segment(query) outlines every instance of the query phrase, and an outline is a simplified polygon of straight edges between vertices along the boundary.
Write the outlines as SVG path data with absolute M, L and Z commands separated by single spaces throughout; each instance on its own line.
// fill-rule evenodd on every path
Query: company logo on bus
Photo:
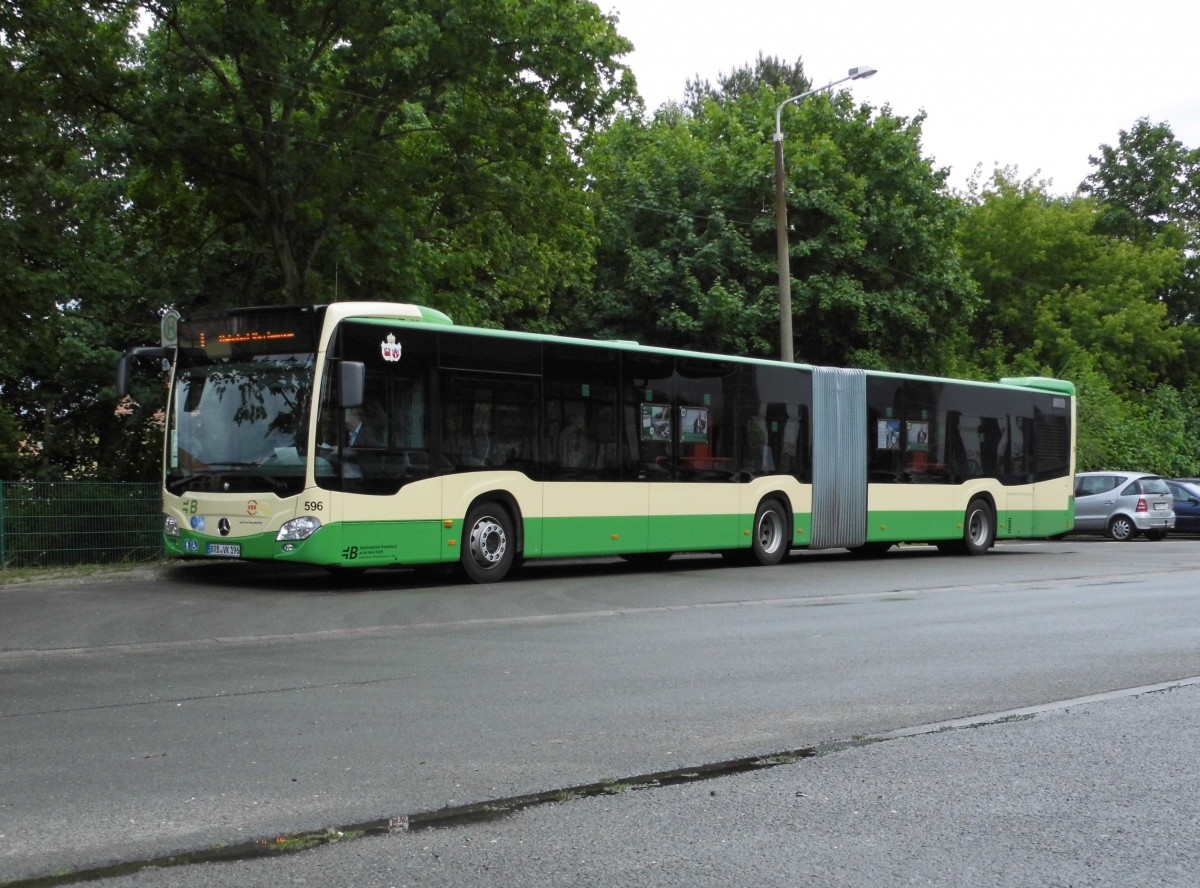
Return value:
M 249 499 L 246 504 L 246 515 L 252 518 L 266 518 L 270 516 L 271 512 L 267 505 L 259 502 L 257 499 Z
M 381 345 L 381 350 L 384 360 L 391 362 L 399 362 L 401 358 L 401 345 L 397 342 L 394 334 L 389 333 L 385 341 Z

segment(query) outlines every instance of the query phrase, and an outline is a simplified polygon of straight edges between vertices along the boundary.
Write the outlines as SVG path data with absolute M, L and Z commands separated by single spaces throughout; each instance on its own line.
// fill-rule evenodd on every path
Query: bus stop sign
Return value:
M 163 314 L 160 325 L 161 333 L 161 345 L 164 347 L 176 347 L 178 343 L 178 329 L 180 318 L 180 313 L 172 308 Z

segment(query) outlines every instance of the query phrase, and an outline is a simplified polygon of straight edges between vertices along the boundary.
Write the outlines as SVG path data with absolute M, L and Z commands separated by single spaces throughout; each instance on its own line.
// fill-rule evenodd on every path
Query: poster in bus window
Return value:
M 672 435 L 671 418 L 671 410 L 669 406 L 644 403 L 641 406 L 641 437 L 643 441 L 670 441 Z
M 882 419 L 877 421 L 877 449 L 884 450 L 899 450 L 900 434 L 900 420 Z
M 929 451 L 929 422 L 925 421 L 909 421 L 907 425 L 907 447 L 909 451 Z
M 709 412 L 707 407 L 681 407 L 681 441 L 685 443 L 707 443 L 709 439 Z

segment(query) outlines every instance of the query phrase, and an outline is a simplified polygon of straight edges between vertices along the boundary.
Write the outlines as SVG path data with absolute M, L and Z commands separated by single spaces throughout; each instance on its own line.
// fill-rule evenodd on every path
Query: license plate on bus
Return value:
M 241 553 L 241 548 L 240 544 L 207 544 L 206 554 L 210 556 L 229 557 L 240 557 Z

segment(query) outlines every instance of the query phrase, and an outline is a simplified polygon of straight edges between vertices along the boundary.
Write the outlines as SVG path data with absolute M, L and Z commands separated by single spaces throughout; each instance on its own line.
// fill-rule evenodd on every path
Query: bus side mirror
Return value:
M 365 366 L 364 362 L 348 361 L 340 361 L 339 366 L 339 407 L 344 408 L 360 407 L 363 403 L 365 386 Z
M 157 358 L 164 361 L 170 359 L 173 349 L 162 347 L 138 347 L 130 350 L 119 360 L 117 367 L 116 389 L 118 397 L 123 399 L 128 393 L 130 369 L 133 362 L 145 358 Z

